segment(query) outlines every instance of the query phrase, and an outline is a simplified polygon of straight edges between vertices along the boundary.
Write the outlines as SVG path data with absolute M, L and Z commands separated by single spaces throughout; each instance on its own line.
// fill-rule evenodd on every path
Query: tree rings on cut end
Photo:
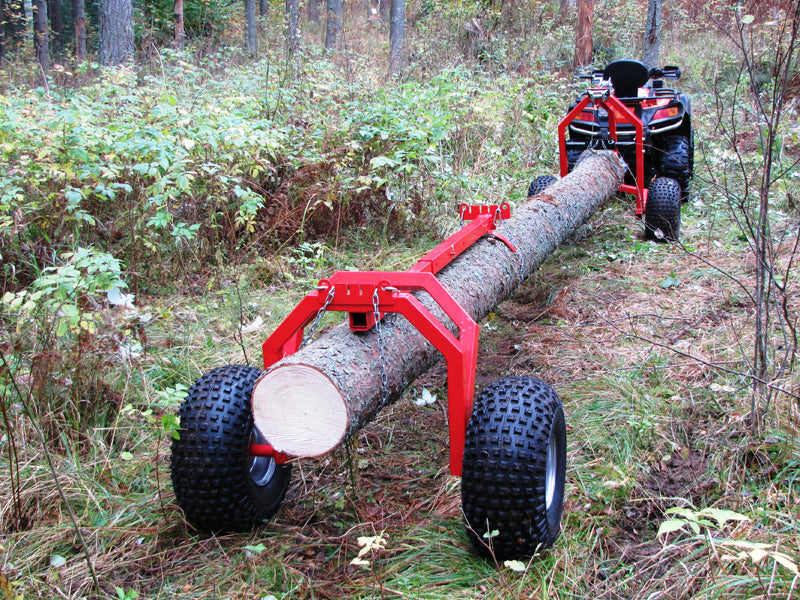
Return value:
M 343 439 L 348 426 L 348 410 L 341 392 L 326 374 L 311 366 L 299 364 L 285 364 L 265 373 L 255 384 L 252 397 L 254 423 L 266 440 L 278 451 L 291 456 L 312 457 L 327 453 L 337 446 Z

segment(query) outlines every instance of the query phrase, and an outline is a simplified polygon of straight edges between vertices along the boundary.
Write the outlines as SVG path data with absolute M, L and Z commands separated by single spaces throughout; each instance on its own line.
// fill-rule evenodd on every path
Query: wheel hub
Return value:
M 271 480 L 274 474 L 276 466 L 276 462 L 273 458 L 264 456 L 251 456 L 249 460 L 249 470 L 250 478 L 256 486 L 264 486 Z M 255 428 L 251 431 L 250 440 L 250 444 L 261 444 L 265 443 Z
M 549 510 L 553 502 L 555 494 L 557 470 L 557 442 L 556 437 L 551 433 L 547 449 L 546 466 L 545 493 L 546 505 L 546 509 Z

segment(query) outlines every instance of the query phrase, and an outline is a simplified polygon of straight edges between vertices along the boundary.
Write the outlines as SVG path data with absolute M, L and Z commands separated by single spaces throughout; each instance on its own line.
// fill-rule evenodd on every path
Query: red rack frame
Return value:
M 265 341 L 262 347 L 265 369 L 297 351 L 302 344 L 304 331 L 321 310 L 348 312 L 351 331 L 366 331 L 375 326 L 374 298 L 377 293 L 380 318 L 389 313 L 399 313 L 406 317 L 446 358 L 448 373 L 448 407 L 450 442 L 450 472 L 461 476 L 466 429 L 473 402 L 478 346 L 479 326 L 438 280 L 435 275 L 484 235 L 491 234 L 507 244 L 512 251 L 517 251 L 509 241 L 493 232 L 499 221 L 510 217 L 510 206 L 505 202 L 501 205 L 481 206 L 459 205 L 461 220 L 472 221 L 425 255 L 407 272 L 365 271 L 361 272 L 341 271 L 320 282 L 316 289 L 308 294 Z M 412 294 L 417 291 L 426 291 L 458 329 L 458 336 L 454 334 Z M 277 452 L 268 444 L 251 444 L 249 453 L 254 456 L 272 456 L 280 463 L 289 459 Z
M 560 165 L 561 177 L 567 176 L 569 169 L 566 148 L 566 131 L 568 126 L 583 110 L 590 103 L 603 108 L 607 111 L 609 120 L 609 136 L 615 143 L 617 139 L 617 121 L 633 124 L 635 131 L 636 165 L 635 181 L 637 185 L 621 184 L 618 190 L 635 195 L 636 199 L 636 216 L 644 215 L 648 191 L 644 184 L 644 127 L 642 121 L 636 116 L 632 110 L 616 97 L 611 95 L 607 88 L 593 88 L 588 90 L 581 100 L 561 121 L 558 126 Z

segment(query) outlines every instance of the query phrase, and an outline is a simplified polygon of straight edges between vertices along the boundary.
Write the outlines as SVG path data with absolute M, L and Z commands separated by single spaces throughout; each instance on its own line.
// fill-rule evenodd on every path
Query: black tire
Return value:
M 559 535 L 564 496 L 566 465 L 566 429 L 563 408 L 555 391 L 545 383 L 532 377 L 508 377 L 489 385 L 475 402 L 466 435 L 462 477 L 462 504 L 468 536 L 479 553 L 499 560 L 528 557 L 553 545 Z
M 658 177 L 652 183 L 649 189 L 645 211 L 644 223 L 645 227 L 645 238 L 649 240 L 668 241 L 677 241 L 680 229 L 681 191 L 679 183 L 674 179 L 666 177 Z
M 585 147 L 584 149 L 571 149 L 567 150 L 568 172 L 572 172 L 577 165 L 579 161 L 581 154 L 585 151 Z
M 263 372 L 257 368 L 241 365 L 229 365 L 214 369 L 198 379 L 189 391 L 179 410 L 180 420 L 179 439 L 173 440 L 171 455 L 171 477 L 177 501 L 189 523 L 197 529 L 207 531 L 246 531 L 274 514 L 282 502 L 291 475 L 291 465 L 278 465 L 272 458 L 249 456 L 250 442 L 265 443 L 254 426 L 251 411 L 251 397 L 254 383 Z
M 674 136 L 666 136 L 660 141 L 661 153 L 661 158 L 658 170 L 660 176 L 672 178 L 678 182 L 681 188 L 683 201 L 688 201 L 689 185 L 693 173 L 693 140 L 686 136 L 676 135 Z
M 528 190 L 528 198 L 539 194 L 552 184 L 558 181 L 556 177 L 549 175 L 543 175 L 535 178 L 531 183 Z

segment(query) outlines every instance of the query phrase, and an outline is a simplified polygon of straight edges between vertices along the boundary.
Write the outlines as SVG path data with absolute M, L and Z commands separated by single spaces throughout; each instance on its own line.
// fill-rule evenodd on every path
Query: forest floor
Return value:
M 775 435 L 756 445 L 748 438 L 744 415 L 749 389 L 745 379 L 735 374 L 750 350 L 744 335 L 749 317 L 738 286 L 724 271 L 745 282 L 749 270 L 734 246 L 706 230 L 710 211 L 699 202 L 684 206 L 683 240 L 693 242 L 692 256 L 681 246 L 645 242 L 629 199 L 614 199 L 483 322 L 477 387 L 509 374 L 531 374 L 551 383 L 563 400 L 569 428 L 567 489 L 562 534 L 554 547 L 516 569 L 479 558 L 472 552 L 463 526 L 459 480 L 449 474 L 445 370 L 441 362 L 359 434 L 357 442 L 322 459 L 297 462 L 284 504 L 272 521 L 249 534 L 211 536 L 186 529 L 168 483 L 169 443 L 161 439 L 155 453 L 144 448 L 131 463 L 108 465 L 109 478 L 127 482 L 130 506 L 109 499 L 108 519 L 85 532 L 95 568 L 104 586 L 111 582 L 123 598 L 222 598 L 295 599 L 386 598 L 642 598 L 747 597 L 737 587 L 761 588 L 763 597 L 790 597 L 797 581 L 777 562 L 782 556 L 793 565 L 792 539 L 797 539 L 798 487 L 797 409 L 788 403 L 776 408 Z M 64 521 L 48 546 L 31 553 L 34 565 L 70 553 L 67 564 L 39 568 L 35 589 L 59 590 L 64 598 L 88 592 L 92 584 L 74 532 Z M 686 528 L 659 537 L 656 533 L 672 508 L 688 509 Z M 688 520 L 708 507 L 732 511 L 730 519 L 699 518 L 700 535 L 694 535 Z M 745 544 L 765 542 L 774 553 L 755 567 Z M 350 564 L 370 537 L 383 536 L 383 545 L 366 554 L 367 566 Z M 15 553 L 35 531 L 5 539 L 6 552 Z M 438 398 L 423 408 L 414 402 L 425 388 Z M 130 469 L 147 473 L 138 484 Z

